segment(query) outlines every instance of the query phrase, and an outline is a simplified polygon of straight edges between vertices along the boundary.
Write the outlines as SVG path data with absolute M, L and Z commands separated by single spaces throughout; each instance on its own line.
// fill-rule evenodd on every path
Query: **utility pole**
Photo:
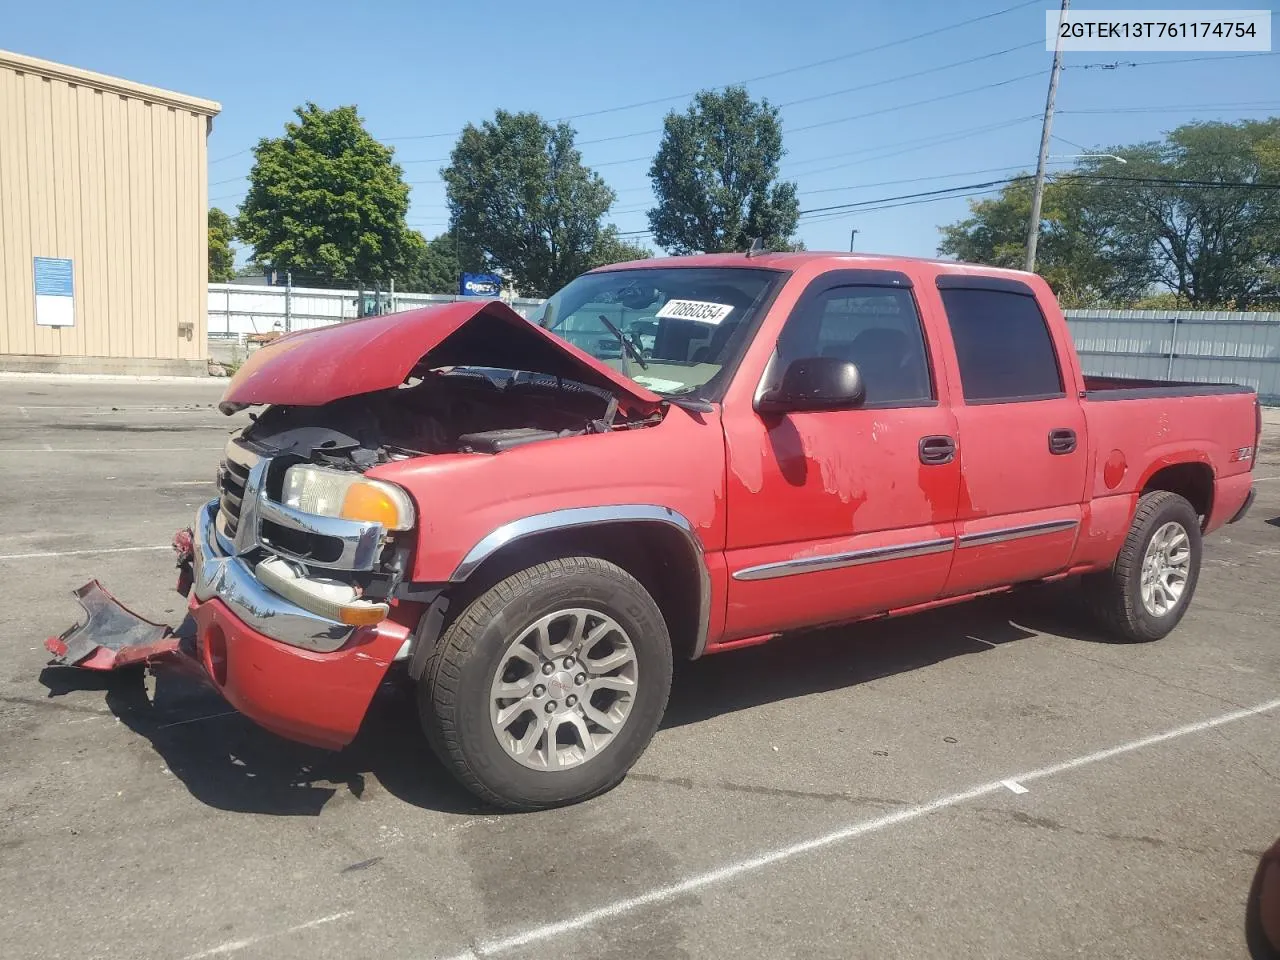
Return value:
M 1055 48 L 1042 127 L 1042 134 L 1038 161 L 1034 184 L 1026 245 L 1025 270 L 1034 272 L 1043 196 L 1055 101 L 1062 61 L 1061 38 L 1061 24 L 1065 21 L 1071 0 L 1062 0 Z
M 850 244 L 850 253 L 854 252 L 854 242 L 856 235 L 859 231 L 857 228 L 851 229 Z

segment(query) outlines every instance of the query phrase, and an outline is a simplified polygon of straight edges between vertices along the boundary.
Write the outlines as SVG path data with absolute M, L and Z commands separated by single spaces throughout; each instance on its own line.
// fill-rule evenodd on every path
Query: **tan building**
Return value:
M 220 104 L 0 50 L 0 370 L 112 372 L 165 374 L 206 372 L 207 244 L 207 136 Z

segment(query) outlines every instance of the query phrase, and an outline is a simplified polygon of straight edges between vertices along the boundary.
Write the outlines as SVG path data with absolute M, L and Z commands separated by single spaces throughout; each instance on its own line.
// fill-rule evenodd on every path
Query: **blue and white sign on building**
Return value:
M 61 258 L 33 257 L 35 304 L 35 321 L 37 325 L 56 327 L 74 326 L 74 273 L 72 260 Z
M 460 287 L 460 295 L 467 296 L 498 297 L 501 292 L 502 281 L 500 276 L 493 274 L 478 274 L 464 273 L 461 278 Z

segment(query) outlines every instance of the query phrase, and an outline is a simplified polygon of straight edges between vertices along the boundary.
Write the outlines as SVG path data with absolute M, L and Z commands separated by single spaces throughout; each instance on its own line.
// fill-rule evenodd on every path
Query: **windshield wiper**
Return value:
M 622 331 L 618 328 L 605 316 L 602 314 L 597 317 L 619 341 L 625 352 L 639 364 L 642 369 L 648 369 L 642 354 L 631 342 Z

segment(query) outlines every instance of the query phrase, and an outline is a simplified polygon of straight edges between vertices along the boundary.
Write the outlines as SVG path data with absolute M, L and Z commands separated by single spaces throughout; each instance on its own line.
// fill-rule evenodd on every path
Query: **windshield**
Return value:
M 550 298 L 537 322 L 567 341 L 656 393 L 669 396 L 713 399 L 732 370 L 759 311 L 787 276 L 779 271 L 744 268 L 667 268 L 634 269 L 588 274 L 574 280 Z

